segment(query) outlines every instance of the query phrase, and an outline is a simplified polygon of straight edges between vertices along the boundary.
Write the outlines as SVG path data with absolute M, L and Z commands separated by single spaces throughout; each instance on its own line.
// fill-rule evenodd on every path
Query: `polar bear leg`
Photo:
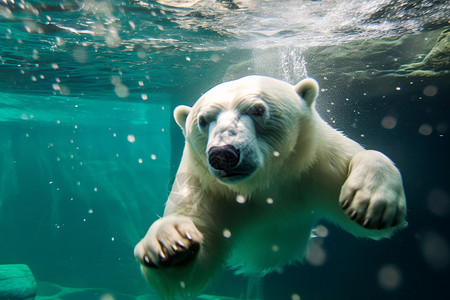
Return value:
M 380 152 L 369 150 L 357 153 L 351 160 L 347 179 L 341 189 L 339 200 L 341 207 L 350 218 L 362 226 L 369 229 L 387 229 L 405 225 L 406 203 L 403 188 L 401 176 L 398 170 L 390 160 Z
M 204 242 L 204 238 L 191 219 L 185 216 L 171 215 L 162 218 L 154 222 L 143 239 L 135 246 L 135 253 L 136 259 L 140 262 L 142 271 L 146 279 L 159 295 L 164 299 L 189 299 L 199 293 L 220 268 L 223 262 L 223 258 L 213 257 L 209 251 L 205 251 Z M 218 254 L 223 253 L 219 250 Z
M 186 264 L 195 259 L 203 239 L 202 235 L 197 229 L 193 223 L 189 218 L 182 216 L 169 216 L 158 220 L 151 226 L 147 234 L 135 248 L 135 255 L 138 261 L 143 265 L 153 268 L 163 268 Z

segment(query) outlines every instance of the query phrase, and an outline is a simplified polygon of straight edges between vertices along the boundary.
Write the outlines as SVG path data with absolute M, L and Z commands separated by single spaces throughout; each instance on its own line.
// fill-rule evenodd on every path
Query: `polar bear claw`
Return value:
M 185 265 L 194 260 L 197 254 L 200 250 L 201 236 L 197 229 L 190 219 L 181 217 L 161 219 L 151 227 L 147 234 L 135 248 L 135 255 L 142 264 L 151 268 L 167 268 Z

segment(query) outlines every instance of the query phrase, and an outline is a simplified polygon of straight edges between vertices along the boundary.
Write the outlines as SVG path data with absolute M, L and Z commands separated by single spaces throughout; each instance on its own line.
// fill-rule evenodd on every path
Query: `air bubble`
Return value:
M 117 84 L 114 90 L 116 94 L 119 98 L 127 98 L 129 95 L 129 91 L 128 87 L 122 84 Z
M 301 300 L 301 297 L 297 294 L 296 293 L 291 295 L 291 300 Z
M 127 140 L 131 143 L 133 143 L 137 140 L 136 139 L 133 134 L 129 134 L 127 137 Z
M 309 247 L 308 252 L 306 259 L 311 265 L 316 266 L 321 266 L 325 263 L 326 259 L 327 256 L 325 251 L 320 244 L 321 243 L 315 242 L 317 239 L 316 240 L 312 240 L 312 242 Z
M 279 157 L 280 155 L 281 154 L 277 151 L 274 151 L 273 154 L 275 157 Z
M 100 300 L 115 300 L 114 296 L 112 294 L 108 293 L 105 294 L 100 297 Z
M 115 85 L 121 84 L 121 80 L 119 76 L 113 76 L 115 75 L 111 76 L 111 82 L 114 86 Z
M 54 91 L 61 91 L 60 86 L 61 85 L 54 83 L 56 84 L 52 84 L 52 87 Z
M 378 271 L 378 277 L 377 275 L 379 285 L 384 289 L 388 291 L 391 291 L 396 289 L 400 285 L 402 280 L 402 276 L 400 271 L 398 267 L 394 265 L 389 264 L 384 266 Z
M 64 85 L 60 85 L 59 88 L 59 92 L 60 90 L 61 95 L 70 95 L 70 88 Z
M 391 116 L 387 116 L 383 118 L 381 122 L 382 127 L 386 129 L 392 129 L 396 127 L 397 123 L 397 119 L 395 117 Z
M 427 136 L 431 135 L 431 134 L 433 130 L 432 126 L 428 124 L 422 124 L 419 128 L 418 130 L 420 134 Z
M 144 60 L 147 58 L 147 53 L 144 51 L 137 51 L 137 57 L 138 55 L 139 59 Z
M 436 86 L 432 85 L 428 85 L 428 87 L 427 85 L 423 91 L 423 93 L 425 96 L 432 97 L 436 95 L 438 91 L 438 88 Z
M 135 141 L 135 136 L 133 134 L 129 134 L 127 137 L 127 139 L 130 143 L 134 143 Z
M 108 30 L 108 32 L 105 38 L 105 40 L 107 44 L 110 48 L 116 48 L 120 45 L 122 41 L 120 37 L 119 36 L 117 28 L 116 28 L 113 26 L 111 26 Z
M 267 204 L 273 204 L 274 202 L 272 198 L 267 198 L 266 201 Z
M 422 253 L 424 257 L 425 262 L 431 267 L 437 270 L 442 270 L 448 267 L 450 260 L 450 249 L 448 243 L 445 238 L 435 232 L 431 231 L 426 233 L 422 239 L 421 247 Z
M 318 237 L 320 237 L 324 238 L 328 236 L 329 232 L 327 228 L 326 227 L 322 225 L 319 225 L 313 229 L 313 233 Z
M 210 60 L 216 63 L 220 61 L 220 59 L 219 55 L 215 54 L 213 54 L 210 56 Z
M 441 123 L 436 126 L 437 131 L 442 134 L 447 132 L 448 128 L 448 127 L 447 123 L 443 122 L 445 123 Z
M 230 230 L 226 229 L 224 229 L 223 232 L 223 236 L 226 238 L 230 238 L 231 237 L 231 233 Z
M 0 15 L 6 18 L 7 19 L 14 19 L 14 17 L 11 11 L 11 10 L 6 7 L 2 7 L 2 9 L 0 11 Z
M 236 197 L 236 201 L 241 204 L 244 204 L 246 201 L 245 197 L 241 195 L 239 195 Z
M 88 60 L 88 54 L 85 48 L 80 46 L 76 47 L 74 47 L 72 51 L 72 55 L 75 61 L 79 63 L 86 63 Z

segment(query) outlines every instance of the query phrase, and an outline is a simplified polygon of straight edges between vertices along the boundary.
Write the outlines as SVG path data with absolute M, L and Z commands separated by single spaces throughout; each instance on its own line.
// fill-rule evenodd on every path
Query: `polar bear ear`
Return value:
M 176 122 L 181 128 L 183 131 L 184 132 L 185 130 L 186 120 L 192 108 L 188 106 L 182 105 L 178 106 L 177 106 L 174 111 L 174 118 Z
M 295 90 L 298 95 L 307 102 L 310 107 L 316 98 L 317 98 L 319 90 L 319 86 L 316 80 L 315 80 L 311 78 L 306 78 L 301 81 L 295 86 Z

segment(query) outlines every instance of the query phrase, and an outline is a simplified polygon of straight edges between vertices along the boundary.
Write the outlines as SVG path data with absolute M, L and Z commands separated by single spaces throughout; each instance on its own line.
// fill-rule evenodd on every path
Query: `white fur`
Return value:
M 323 218 L 335 223 L 354 235 L 376 239 L 391 236 L 393 232 L 405 225 L 406 205 L 400 173 L 389 159 L 379 152 L 366 150 L 325 123 L 313 108 L 318 92 L 318 83 L 312 79 L 306 79 L 295 86 L 267 77 L 251 76 L 218 85 L 203 95 L 192 108 L 182 106 L 176 109 L 174 115 L 186 138 L 186 145 L 174 185 L 166 206 L 164 217 L 154 223 L 135 249 L 135 254 L 148 281 L 163 299 L 188 299 L 198 294 L 226 263 L 244 273 L 264 273 L 304 257 L 312 228 L 319 219 Z M 244 171 L 251 170 L 247 177 L 236 180 L 223 177 L 224 172 L 219 172 L 208 165 L 208 148 L 221 145 L 231 144 L 240 149 L 240 165 Z M 159 265 L 159 252 L 171 258 L 177 252 L 169 246 L 181 242 L 187 246 L 201 244 L 198 254 L 183 266 L 166 267 Z M 144 255 L 159 267 L 153 269 L 144 265 Z M 186 231 L 191 238 L 186 239 Z

